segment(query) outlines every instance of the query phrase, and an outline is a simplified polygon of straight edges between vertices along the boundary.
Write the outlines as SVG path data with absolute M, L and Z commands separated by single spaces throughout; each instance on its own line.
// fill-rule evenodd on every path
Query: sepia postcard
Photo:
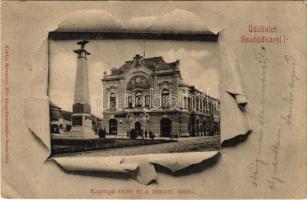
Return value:
M 126 155 L 214 150 L 219 150 L 220 144 L 220 137 L 219 100 L 218 96 L 219 90 L 219 55 L 217 42 L 157 40 L 116 40 L 112 39 L 92 40 L 49 40 L 49 71 L 50 123 L 51 145 L 52 153 L 59 154 L 82 152 L 87 150 L 108 149 L 110 151 L 100 151 L 93 153 L 100 156 L 117 155 Z M 194 77 L 197 72 L 199 77 Z
M 306 198 L 307 189 L 306 150 L 306 84 L 307 4 L 303 1 L 132 1 L 4 1 L 1 5 L 1 100 L 2 135 L 1 140 L 1 193 L 3 198 L 136 199 L 244 199 L 257 198 L 301 199 Z

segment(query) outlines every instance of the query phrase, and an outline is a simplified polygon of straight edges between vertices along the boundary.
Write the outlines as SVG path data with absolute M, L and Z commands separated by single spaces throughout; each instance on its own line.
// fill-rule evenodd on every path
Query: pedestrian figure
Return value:
M 102 137 L 105 138 L 106 136 L 106 131 L 103 127 L 102 129 Z
M 131 129 L 130 134 L 130 138 L 132 139 L 136 139 L 137 137 L 136 131 L 133 129 Z
M 147 138 L 148 134 L 147 129 L 145 132 L 145 138 Z
M 105 138 L 106 134 L 105 130 L 103 128 L 99 127 L 98 130 L 98 134 L 100 138 Z
M 151 131 L 149 133 L 149 137 L 153 140 L 155 137 L 154 133 Z
M 100 138 L 101 132 L 101 128 L 99 126 L 96 131 L 96 135 L 97 133 Z

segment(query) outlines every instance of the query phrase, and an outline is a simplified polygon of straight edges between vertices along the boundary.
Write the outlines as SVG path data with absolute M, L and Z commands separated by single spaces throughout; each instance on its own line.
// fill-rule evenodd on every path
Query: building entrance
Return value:
M 139 122 L 135 122 L 135 132 L 137 136 L 140 136 L 141 134 L 141 123 Z
M 109 122 L 109 134 L 112 135 L 117 135 L 117 120 L 115 119 L 110 119 Z
M 161 137 L 170 137 L 171 135 L 171 120 L 167 118 L 163 118 L 163 120 L 162 118 L 160 124 L 161 128 L 160 126 L 161 133 Z

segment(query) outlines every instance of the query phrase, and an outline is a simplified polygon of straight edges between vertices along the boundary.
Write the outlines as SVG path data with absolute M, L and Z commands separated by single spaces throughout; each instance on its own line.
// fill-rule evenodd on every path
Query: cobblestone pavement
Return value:
M 99 150 L 75 153 L 60 155 L 63 156 L 116 156 L 144 154 L 165 153 L 185 152 L 198 151 L 208 151 L 219 150 L 220 146 L 220 136 L 204 136 L 202 137 L 195 137 L 187 139 L 180 140 L 177 142 L 166 143 L 160 144 L 149 145 L 130 147 L 110 149 L 106 150 Z

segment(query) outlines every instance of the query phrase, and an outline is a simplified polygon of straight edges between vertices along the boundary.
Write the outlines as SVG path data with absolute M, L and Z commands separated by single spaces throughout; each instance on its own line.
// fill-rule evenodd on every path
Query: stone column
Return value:
M 89 103 L 89 93 L 88 72 L 87 59 L 87 55 L 91 55 L 88 51 L 84 49 L 85 45 L 89 42 L 84 40 L 76 43 L 82 47 L 73 51 L 77 54 L 77 67 L 75 83 L 74 99 L 72 119 L 72 128 L 69 135 L 71 138 L 80 139 L 89 139 L 98 138 L 98 135 L 96 135 L 92 128 L 92 122 L 91 107 Z

